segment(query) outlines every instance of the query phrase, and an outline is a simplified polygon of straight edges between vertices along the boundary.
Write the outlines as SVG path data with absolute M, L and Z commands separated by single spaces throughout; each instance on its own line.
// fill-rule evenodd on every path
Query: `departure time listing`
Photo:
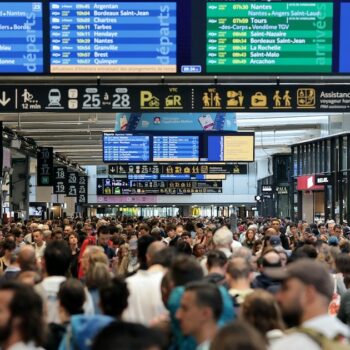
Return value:
M 43 42 L 42 19 L 42 4 L 39 2 L 2 2 L 0 8 L 0 73 L 43 73 Z
M 227 72 L 238 73 L 289 73 L 332 72 L 333 3 L 329 2 L 264 2 L 207 2 L 207 71 L 213 73 Z
M 98 72 L 103 73 L 176 73 L 176 2 L 153 3 L 145 2 L 57 2 L 50 4 L 50 19 L 51 29 L 50 33 L 51 73 L 67 73 L 71 72 L 82 73 Z

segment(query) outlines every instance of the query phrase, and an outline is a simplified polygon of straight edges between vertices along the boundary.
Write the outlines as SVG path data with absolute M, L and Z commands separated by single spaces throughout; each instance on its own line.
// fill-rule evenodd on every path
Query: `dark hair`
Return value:
M 183 286 L 189 282 L 200 280 L 203 278 L 203 270 L 198 261 L 192 256 L 181 254 L 175 258 L 170 270 L 172 280 L 176 286 Z
M 140 267 L 140 269 L 144 269 L 143 270 L 147 269 L 147 264 L 146 255 L 148 246 L 156 240 L 155 238 L 149 235 L 147 235 L 140 237 L 137 241 L 137 251 Z
M 6 239 L 3 244 L 2 247 L 4 251 L 7 250 L 12 251 L 16 249 L 16 244 L 13 240 L 7 239 Z
M 227 325 L 220 329 L 214 338 L 210 346 L 210 350 L 218 350 L 216 349 L 225 350 L 266 350 L 266 346 L 263 338 L 256 329 L 245 322 L 240 321 L 236 321 Z
M 21 229 L 17 228 L 15 228 L 12 232 L 16 238 L 21 237 L 19 236 L 23 235 L 23 231 Z
M 340 253 L 342 254 L 338 254 L 335 259 L 335 264 L 338 271 L 339 272 L 345 275 L 350 275 L 350 257 L 348 254 Z
M 58 227 L 54 229 L 52 233 L 52 237 L 53 237 L 57 234 L 62 234 L 63 236 L 63 232 L 62 228 Z
M 161 250 L 154 253 L 152 260 L 153 265 L 154 265 L 158 264 L 164 266 L 162 267 L 170 268 L 177 254 L 177 253 L 174 247 L 168 247 L 166 248 Z
M 143 350 L 147 350 L 151 348 L 162 349 L 165 344 L 163 336 L 160 332 L 154 329 L 145 327 L 144 325 L 126 322 L 113 322 L 102 330 L 95 339 L 91 350 L 116 350 L 114 349 L 123 350 L 128 350 L 132 349 Z
M 220 317 L 223 310 L 223 302 L 222 298 L 221 293 L 216 285 L 211 283 L 198 282 L 194 282 L 186 285 L 185 291 L 195 292 L 196 298 L 196 305 L 204 307 L 208 307 L 212 310 L 214 321 L 218 321 Z
M 66 274 L 70 264 L 71 253 L 70 249 L 68 245 L 65 241 L 52 241 L 47 244 L 44 254 L 45 263 L 46 271 L 49 276 L 63 276 Z
M 274 329 L 284 329 L 281 312 L 276 300 L 272 294 L 267 291 L 260 289 L 256 289 L 255 291 L 247 296 L 241 306 L 241 314 L 245 320 L 253 326 L 265 337 L 267 332 Z
M 83 284 L 79 280 L 71 278 L 65 281 L 61 284 L 57 295 L 61 305 L 70 315 L 80 314 L 84 313 L 83 305 L 85 301 L 85 293 Z
M 191 236 L 190 232 L 186 231 L 185 231 L 181 234 L 181 238 L 186 237 L 192 238 L 191 237 Z
M 169 231 L 173 231 L 173 230 L 175 231 L 176 230 L 176 226 L 173 224 L 168 224 L 165 229 L 165 232 L 168 233 Z
M 150 231 L 149 226 L 145 223 L 143 223 L 139 225 L 138 230 L 139 232 L 142 228 L 143 229 L 148 232 Z
M 100 297 L 101 307 L 104 313 L 105 314 L 114 317 L 120 318 L 123 312 L 128 305 L 128 301 L 129 293 L 126 282 L 119 278 L 114 278 L 106 285 L 101 287 L 99 291 Z
M 213 267 L 224 267 L 228 260 L 226 254 L 219 250 L 211 250 L 207 255 L 207 265 L 210 270 Z
M 108 226 L 104 225 L 103 225 L 99 227 L 97 231 L 97 235 L 99 236 L 101 234 L 109 234 L 110 232 Z
M 316 259 L 318 255 L 318 253 L 316 249 L 313 245 L 309 244 L 304 244 L 304 245 L 296 249 L 294 255 L 295 259 L 304 258 L 304 257 L 307 258 Z
M 41 297 L 36 293 L 32 287 L 24 284 L 13 281 L 7 281 L 0 285 L 0 291 L 9 291 L 13 292 L 13 296 L 10 302 L 9 307 L 11 314 L 11 318 L 17 317 L 21 319 L 20 327 L 20 331 L 24 342 L 34 341 L 38 347 L 43 344 L 46 333 L 46 326 L 43 317 L 43 302 Z
M 187 242 L 182 240 L 178 240 L 175 245 L 175 248 L 178 253 L 184 253 L 182 254 L 192 255 L 192 250 L 191 245 Z
M 115 225 L 111 225 L 107 228 L 109 228 L 109 233 L 112 235 L 119 232 L 118 231 L 118 230 L 116 226 Z

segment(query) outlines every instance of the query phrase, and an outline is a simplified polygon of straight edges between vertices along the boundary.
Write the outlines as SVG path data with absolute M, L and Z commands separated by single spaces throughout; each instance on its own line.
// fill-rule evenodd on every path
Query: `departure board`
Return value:
M 177 73 L 176 53 L 176 2 L 51 2 L 50 7 L 50 72 L 56 73 Z
M 208 162 L 219 162 L 226 161 L 224 162 L 237 161 L 254 161 L 254 138 L 251 136 L 229 136 L 227 135 L 223 136 L 208 136 Z
M 168 162 L 195 161 L 199 160 L 199 136 L 153 136 L 153 161 L 165 162 L 170 161 Z
M 42 4 L 39 2 L 0 2 L 0 73 L 43 73 L 43 51 Z
M 136 161 L 146 162 L 150 160 L 149 157 L 150 152 L 149 147 L 149 136 L 128 135 L 114 134 L 104 134 L 103 141 L 103 162 L 119 162 L 117 161 L 125 162 L 138 162 Z
M 260 1 L 258 2 L 207 2 L 207 28 L 206 32 L 207 40 L 207 73 L 332 73 L 333 10 L 333 2 L 270 2 Z

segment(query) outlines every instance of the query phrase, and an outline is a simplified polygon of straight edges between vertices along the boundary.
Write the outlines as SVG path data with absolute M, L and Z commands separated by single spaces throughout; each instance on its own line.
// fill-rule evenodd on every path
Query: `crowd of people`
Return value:
M 0 238 L 0 346 L 2 350 L 42 349 L 119 350 L 129 349 L 152 350 L 172 349 L 189 350 L 289 350 L 350 349 L 350 227 L 338 224 L 331 220 L 324 223 L 294 223 L 287 219 L 271 218 L 233 221 L 225 218 L 167 218 L 95 217 L 90 219 L 69 219 L 17 222 L 1 226 Z

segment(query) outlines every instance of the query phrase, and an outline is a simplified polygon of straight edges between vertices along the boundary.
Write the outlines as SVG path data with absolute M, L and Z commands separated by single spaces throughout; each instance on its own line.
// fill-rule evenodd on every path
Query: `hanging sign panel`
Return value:
M 54 167 L 54 178 L 53 193 L 56 194 L 66 194 L 67 190 L 67 168 L 65 167 Z
M 53 170 L 53 148 L 51 147 L 38 147 L 37 160 L 37 185 L 40 186 L 53 186 L 53 181 L 54 177 Z
M 279 112 L 347 112 L 350 107 L 350 85 L 268 85 L 250 86 L 228 85 L 206 86 L 202 85 L 186 86 L 181 85 L 172 87 L 160 85 L 139 86 L 131 85 L 114 86 L 110 85 L 102 86 L 70 86 L 52 85 L 42 86 L 32 85 L 19 87 L 2 85 L 0 89 L 0 113 L 7 112 L 40 112 L 81 113 L 114 112 L 125 113 L 126 117 L 131 110 L 135 113 L 151 112 L 153 116 L 152 123 L 158 126 L 159 116 L 162 123 L 161 115 L 156 114 L 160 112 L 202 113 L 197 119 L 202 131 L 206 126 L 221 120 L 216 113 L 231 112 L 250 112 L 254 113 Z M 181 109 L 174 105 L 169 105 L 169 96 L 177 96 Z M 119 124 L 124 122 L 125 126 L 129 121 L 127 117 L 119 121 L 118 130 L 123 131 Z

